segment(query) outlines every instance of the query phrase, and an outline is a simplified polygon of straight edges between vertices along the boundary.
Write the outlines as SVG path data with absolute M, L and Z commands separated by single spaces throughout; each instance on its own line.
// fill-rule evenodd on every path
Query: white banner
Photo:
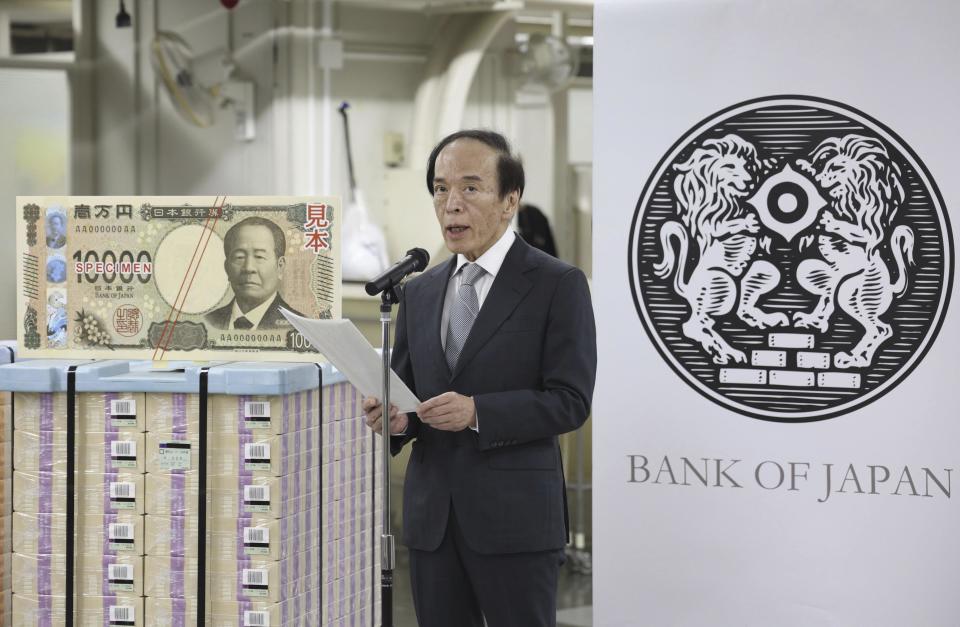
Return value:
M 959 5 L 949 0 L 663 1 L 599 2 L 596 9 L 594 297 L 598 314 L 600 369 L 595 400 L 594 509 L 594 625 L 611 626 L 954 626 L 960 623 L 960 481 L 957 355 L 960 351 L 954 226 L 960 219 Z

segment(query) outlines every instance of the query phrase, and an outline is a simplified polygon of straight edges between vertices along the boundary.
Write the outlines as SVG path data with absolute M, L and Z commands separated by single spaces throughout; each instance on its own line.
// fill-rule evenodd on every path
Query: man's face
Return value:
M 433 185 L 435 210 L 446 245 L 451 252 L 462 254 L 470 261 L 474 261 L 491 247 L 505 231 L 517 208 L 520 194 L 514 190 L 501 199 L 499 195 L 497 168 L 498 152 L 480 141 L 461 137 L 443 148 L 436 159 Z
M 50 235 L 56 235 L 62 233 L 63 227 L 62 218 L 58 215 L 53 215 L 48 219 L 49 228 L 48 230 Z
M 259 305 L 278 290 L 285 261 L 283 257 L 277 259 L 274 248 L 274 240 L 271 232 L 267 227 L 256 225 L 238 227 L 232 249 L 226 252 L 225 269 L 238 302 L 251 308 Z

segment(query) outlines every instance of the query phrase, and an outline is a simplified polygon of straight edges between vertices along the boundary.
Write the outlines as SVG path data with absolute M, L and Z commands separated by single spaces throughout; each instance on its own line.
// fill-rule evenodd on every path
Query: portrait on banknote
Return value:
M 233 295 L 231 302 L 207 314 L 204 319 L 215 329 L 272 329 L 291 326 L 280 312 L 281 308 L 300 314 L 281 297 L 280 292 L 282 285 L 286 246 L 283 230 L 272 221 L 257 217 L 248 217 L 231 226 L 224 235 L 224 267 Z

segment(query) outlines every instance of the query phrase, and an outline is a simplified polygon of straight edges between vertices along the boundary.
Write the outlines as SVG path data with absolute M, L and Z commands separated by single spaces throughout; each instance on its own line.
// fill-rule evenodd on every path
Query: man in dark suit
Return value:
M 285 262 L 285 237 L 281 228 L 270 220 L 254 216 L 245 219 L 230 227 L 224 235 L 225 269 L 235 297 L 230 303 L 207 314 L 205 320 L 214 328 L 226 330 L 272 330 L 280 328 L 289 328 L 290 324 L 278 310 L 282 307 L 301 316 L 281 298 L 278 291 L 282 281 Z
M 509 228 L 524 188 L 523 167 L 501 135 L 487 131 L 458 131 L 440 142 L 429 157 L 427 181 L 445 242 L 455 257 L 407 282 L 397 318 L 393 368 L 422 401 L 416 414 L 389 413 L 393 453 L 412 441 L 404 491 L 403 541 L 410 548 L 411 582 L 420 627 L 483 627 L 531 627 L 555 625 L 557 578 L 568 533 L 565 491 L 558 435 L 580 428 L 589 415 L 596 370 L 595 325 L 587 282 L 582 272 L 529 246 Z M 382 408 L 378 398 L 363 401 L 368 425 L 382 433 Z

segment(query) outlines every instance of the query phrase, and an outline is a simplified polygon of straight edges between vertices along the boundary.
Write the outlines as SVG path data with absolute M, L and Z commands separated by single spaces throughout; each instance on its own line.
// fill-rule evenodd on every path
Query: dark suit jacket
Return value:
M 565 486 L 557 435 L 579 428 L 589 416 L 596 371 L 595 324 L 587 282 L 582 272 L 531 247 L 518 237 L 508 252 L 469 335 L 454 373 L 446 365 L 440 337 L 443 302 L 456 257 L 407 283 L 398 314 L 392 367 L 421 400 L 452 390 L 473 397 L 477 409 L 479 433 L 469 429 L 454 433 L 436 430 L 412 415 L 406 435 L 392 437 L 394 455 L 409 441 L 414 441 L 405 479 L 403 541 L 409 548 L 435 550 L 444 536 L 451 500 L 466 541 L 477 552 L 491 554 L 561 549 L 567 541 Z
M 278 293 L 266 311 L 257 328 L 259 330 L 272 330 L 280 328 L 291 328 L 290 324 L 278 309 L 282 307 L 297 315 L 302 315 L 285 302 Z M 235 301 L 231 300 L 228 304 L 209 313 L 205 317 L 206 322 L 215 328 L 223 330 L 228 328 L 233 306 Z

